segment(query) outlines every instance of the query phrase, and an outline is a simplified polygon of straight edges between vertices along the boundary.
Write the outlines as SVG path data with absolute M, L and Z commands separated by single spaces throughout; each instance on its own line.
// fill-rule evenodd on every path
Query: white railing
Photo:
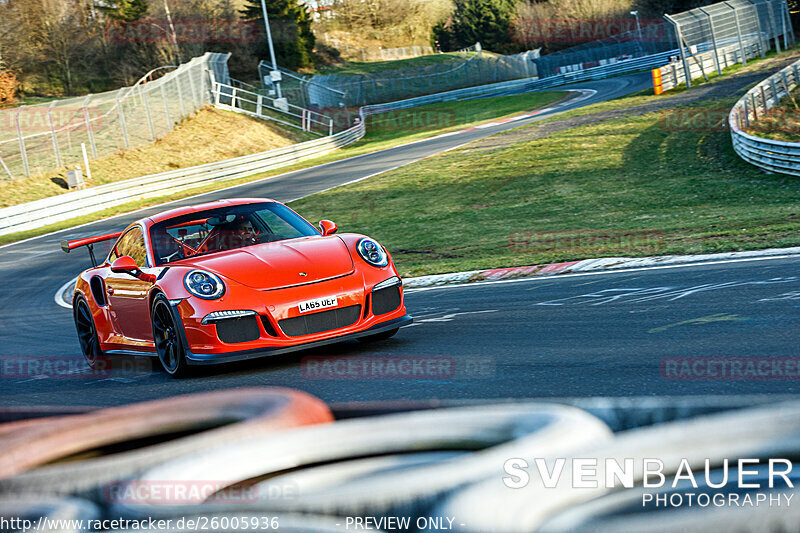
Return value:
M 743 62 L 741 48 L 738 44 L 732 44 L 718 49 L 715 56 L 715 49 L 693 55 L 687 59 L 690 81 L 702 77 L 706 78 L 713 72 L 718 72 L 732 65 Z M 673 89 L 687 81 L 686 70 L 679 61 L 674 61 L 657 69 L 658 73 L 654 73 L 654 83 L 657 94 Z M 744 44 L 744 50 L 745 60 L 754 58 L 761 52 L 760 41 L 754 40 Z
M 363 137 L 365 131 L 362 120 L 356 125 L 335 135 L 263 152 L 193 167 L 155 174 L 71 192 L 27 203 L 0 209 L 0 236 L 35 229 L 138 200 L 169 195 L 214 183 L 228 181 L 287 166 L 311 158 L 320 156 L 352 143 Z
M 768 139 L 750 134 L 745 131 L 754 122 L 775 106 L 794 89 L 800 85 L 800 61 L 797 61 L 759 83 L 747 92 L 733 107 L 728 118 L 734 151 L 744 160 L 768 171 L 800 176 L 800 142 L 790 142 Z
M 334 123 L 332 117 L 304 108 L 290 104 L 284 99 L 274 99 L 252 91 L 217 82 L 212 87 L 214 107 L 225 109 L 267 120 L 320 135 L 333 135 Z
M 365 135 L 364 118 L 369 115 L 414 107 L 430 103 L 543 89 L 588 79 L 600 79 L 624 73 L 645 70 L 664 63 L 667 52 L 540 79 L 529 78 L 478 86 L 387 103 L 362 107 L 359 111 L 360 121 L 348 129 L 330 136 L 286 147 L 218 162 L 141 177 L 72 192 L 19 205 L 0 209 L 0 236 L 39 228 L 141 199 L 164 196 L 213 183 L 240 178 L 293 164 L 300 161 L 320 156 L 357 141 Z M 244 94 L 250 92 L 236 88 Z M 242 110 L 231 105 L 231 109 Z

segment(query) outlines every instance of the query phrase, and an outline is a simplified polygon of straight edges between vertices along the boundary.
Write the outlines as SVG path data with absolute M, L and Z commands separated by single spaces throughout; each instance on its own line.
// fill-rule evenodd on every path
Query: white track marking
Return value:
M 76 277 L 63 284 L 55 294 L 55 303 L 60 306 L 68 309 L 72 309 L 72 305 L 63 300 L 62 296 L 66 291 L 70 285 L 76 284 L 78 278 Z
M 652 266 L 626 269 L 622 269 L 544 276 L 537 276 L 526 278 L 521 278 L 445 285 L 404 289 L 406 294 L 432 290 L 453 289 L 460 289 L 510 283 L 523 283 L 549 281 L 559 279 L 592 276 L 623 274 L 656 270 L 687 268 L 746 262 L 764 261 L 780 259 L 798 259 L 798 255 L 790 255 L 753 257 L 723 260 L 671 265 Z

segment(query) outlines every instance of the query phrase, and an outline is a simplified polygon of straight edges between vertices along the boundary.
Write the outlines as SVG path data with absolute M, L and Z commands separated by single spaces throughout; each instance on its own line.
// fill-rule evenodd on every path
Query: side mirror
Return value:
M 134 259 L 129 256 L 122 256 L 115 259 L 111 265 L 111 271 L 115 273 L 126 273 L 137 278 L 140 270 Z
M 335 223 L 329 220 L 321 220 L 319 224 L 323 236 L 325 236 L 333 234 L 337 231 L 338 227 Z

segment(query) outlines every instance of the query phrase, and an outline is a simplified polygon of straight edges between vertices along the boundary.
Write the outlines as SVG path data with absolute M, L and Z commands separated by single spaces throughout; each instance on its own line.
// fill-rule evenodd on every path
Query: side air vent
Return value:
M 98 276 L 93 276 L 90 281 L 90 288 L 94 301 L 100 306 L 105 306 L 106 302 L 104 286 L 103 280 Z
M 261 315 L 260 317 L 263 326 L 267 334 L 276 338 L 278 335 L 276 331 L 269 318 L 265 315 Z

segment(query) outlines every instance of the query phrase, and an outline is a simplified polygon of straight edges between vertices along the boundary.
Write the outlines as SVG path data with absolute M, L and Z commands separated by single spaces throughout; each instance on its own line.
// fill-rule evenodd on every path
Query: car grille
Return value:
M 269 318 L 265 315 L 261 315 L 261 321 L 265 331 L 269 336 L 277 337 L 278 335 L 276 331 Z
M 372 309 L 374 314 L 377 315 L 388 313 L 397 309 L 400 305 L 401 301 L 400 290 L 400 286 L 394 286 L 372 292 Z
M 279 321 L 279 326 L 287 336 L 299 336 L 317 333 L 341 328 L 354 324 L 359 318 L 361 311 L 361 305 L 354 305 L 300 316 Z
M 224 319 L 216 322 L 217 334 L 219 338 L 222 342 L 234 344 L 256 340 L 260 337 L 260 333 L 256 316 L 244 316 L 246 317 Z

